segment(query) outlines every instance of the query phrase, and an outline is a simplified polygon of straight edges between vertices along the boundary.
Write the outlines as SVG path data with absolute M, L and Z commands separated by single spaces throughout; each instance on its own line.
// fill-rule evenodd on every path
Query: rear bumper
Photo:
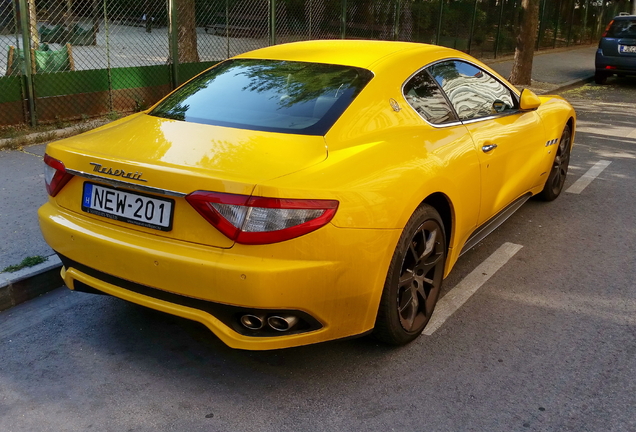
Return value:
M 400 230 L 341 229 L 329 224 L 316 232 L 286 242 L 260 246 L 236 245 L 228 250 L 168 239 L 95 220 L 59 207 L 52 201 L 39 209 L 40 225 L 45 239 L 54 250 L 69 259 L 61 273 L 68 287 L 74 289 L 77 282 L 114 296 L 155 309 L 203 323 L 230 347 L 257 350 L 282 348 L 309 344 L 361 334 L 373 328 L 385 276 Z M 257 337 L 240 334 L 224 314 L 202 305 L 209 304 L 233 308 L 298 311 L 315 319 L 320 324 L 306 332 Z M 133 289 L 133 285 L 147 287 L 148 290 Z M 193 300 L 188 302 L 176 300 L 181 298 Z
M 636 75 L 636 56 L 611 56 L 605 55 L 600 48 L 597 52 L 595 62 L 595 68 L 597 73 L 616 74 L 618 73 L 628 75 Z M 612 69 L 607 69 L 608 66 Z

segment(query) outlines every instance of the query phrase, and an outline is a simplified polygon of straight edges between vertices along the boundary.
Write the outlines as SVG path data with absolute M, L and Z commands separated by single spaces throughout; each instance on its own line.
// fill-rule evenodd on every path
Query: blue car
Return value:
M 621 15 L 614 18 L 608 25 L 599 43 L 595 61 L 595 82 L 598 84 L 604 84 L 610 75 L 636 75 L 636 15 Z

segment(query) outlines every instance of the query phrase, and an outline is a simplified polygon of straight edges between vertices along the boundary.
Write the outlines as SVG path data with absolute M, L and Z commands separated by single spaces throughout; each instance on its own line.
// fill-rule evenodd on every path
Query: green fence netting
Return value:
M 513 53 L 522 0 L 161 0 L 0 0 L 0 125 L 34 124 L 146 109 L 176 86 L 217 62 L 240 53 L 274 44 L 313 39 L 357 38 L 413 41 L 448 46 L 485 59 Z M 540 19 L 537 49 L 544 49 L 595 42 L 608 21 L 628 3 L 610 0 L 540 0 Z M 33 54 L 24 58 L 25 51 Z

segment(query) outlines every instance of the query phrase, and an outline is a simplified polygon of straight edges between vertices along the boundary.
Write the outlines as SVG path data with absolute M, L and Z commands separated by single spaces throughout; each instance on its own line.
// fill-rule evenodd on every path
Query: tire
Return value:
M 572 136 L 570 126 L 566 125 L 564 129 L 558 145 L 554 160 L 547 180 L 542 191 L 536 196 L 540 199 L 546 201 L 553 201 L 559 196 L 563 188 L 567 174 L 570 159 L 571 141 Z
M 595 72 L 595 76 L 594 79 L 596 84 L 602 85 L 606 83 L 608 76 L 607 74 L 600 72 L 596 71 L 598 72 Z
M 402 345 L 412 341 L 418 337 L 430 319 L 441 289 L 446 257 L 446 235 L 440 215 L 432 206 L 423 204 L 413 214 L 406 225 L 396 247 L 388 271 L 379 308 L 374 331 L 375 337 L 383 342 L 394 345 Z

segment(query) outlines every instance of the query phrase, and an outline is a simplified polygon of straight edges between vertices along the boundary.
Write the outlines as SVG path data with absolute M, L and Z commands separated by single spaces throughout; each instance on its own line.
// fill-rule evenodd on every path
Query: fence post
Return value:
M 270 11 L 269 12 L 270 19 L 269 26 L 270 30 L 269 39 L 269 45 L 276 45 L 276 0 L 269 0 Z
M 540 49 L 540 43 L 543 38 L 543 32 L 545 31 L 544 22 L 545 16 L 546 0 L 542 0 L 542 8 L 540 16 L 539 25 L 539 27 L 537 39 L 535 47 L 535 51 Z
M 37 123 L 35 108 L 33 81 L 33 77 L 31 53 L 31 43 L 29 31 L 30 27 L 29 20 L 28 6 L 25 0 L 19 0 L 20 17 L 22 30 L 24 65 L 24 69 L 25 85 L 29 107 L 30 125 L 36 127 Z
M 587 38 L 588 32 L 587 26 L 588 16 L 589 4 L 589 0 L 586 0 L 585 5 L 585 11 L 583 25 L 583 30 L 586 42 L 589 42 L 591 38 Z M 583 43 L 583 37 L 580 42 Z
M 563 1 L 559 1 L 559 5 L 557 7 L 557 13 L 556 17 L 554 34 L 553 43 L 553 49 L 556 48 L 556 45 L 559 28 L 560 14 L 560 9 L 562 2 Z
M 173 89 L 179 86 L 179 63 L 178 40 L 178 20 L 176 0 L 168 0 L 169 16 L 170 57 L 172 62 L 172 81 Z
M 477 10 L 478 6 L 478 1 L 480 0 L 475 0 L 474 2 L 474 6 L 471 24 L 468 42 L 468 51 L 469 55 L 471 52 L 471 48 L 474 35 L 474 31 L 476 23 Z
M 346 37 L 346 31 L 347 11 L 347 0 L 341 0 L 341 6 L 342 4 L 341 13 L 341 39 L 345 39 Z
M 572 8 L 572 12 L 570 16 L 570 21 L 568 29 L 567 39 L 566 42 L 566 46 L 569 46 L 570 44 L 571 35 L 576 7 L 576 3 L 574 0 Z
M 601 12 L 597 19 L 597 24 L 596 37 L 598 38 L 603 30 L 604 26 L 603 25 L 604 21 L 605 9 L 605 3 L 603 0 L 601 3 Z
M 399 28 L 400 22 L 399 17 L 400 19 L 401 8 L 400 6 L 401 0 L 395 0 L 395 5 L 394 10 L 395 14 L 394 18 L 393 35 L 394 40 L 398 40 L 399 38 Z
M 439 46 L 441 35 L 441 30 L 443 14 L 444 4 L 444 0 L 440 0 L 440 4 L 439 15 L 437 31 L 435 44 Z
M 501 0 L 501 4 L 499 21 L 497 31 L 494 50 L 494 58 L 496 59 L 497 57 L 499 45 L 500 36 L 502 23 L 503 23 L 503 14 L 504 10 L 505 0 Z
M 225 15 L 226 45 L 226 58 L 230 58 L 230 49 L 229 22 L 229 0 L 226 0 L 225 5 Z
M 107 4 L 106 0 L 102 0 L 103 2 L 103 6 L 105 33 L 106 50 L 107 68 L 108 92 L 108 108 L 111 113 L 114 109 L 113 100 L 112 75 L 111 70 L 110 45 L 110 32 L 108 16 Z

